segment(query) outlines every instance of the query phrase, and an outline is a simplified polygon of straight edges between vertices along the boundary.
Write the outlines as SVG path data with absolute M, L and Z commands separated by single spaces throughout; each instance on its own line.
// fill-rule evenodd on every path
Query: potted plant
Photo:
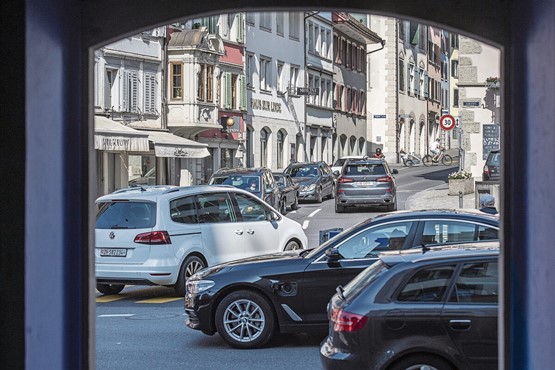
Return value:
M 487 77 L 486 80 L 485 84 L 487 88 L 494 89 L 496 89 L 500 87 L 500 81 L 498 77 Z
M 448 175 L 449 189 L 449 195 L 457 195 L 461 192 L 464 194 L 469 194 L 474 192 L 474 180 L 471 173 L 464 171 L 460 171 L 454 172 Z

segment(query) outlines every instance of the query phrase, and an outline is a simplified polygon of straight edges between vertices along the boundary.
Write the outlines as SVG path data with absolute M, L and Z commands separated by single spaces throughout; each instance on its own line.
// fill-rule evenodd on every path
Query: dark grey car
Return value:
M 328 306 L 329 335 L 321 344 L 320 357 L 326 369 L 353 369 L 392 370 L 424 369 L 447 370 L 482 370 L 497 369 L 499 281 L 498 268 L 499 242 L 444 247 L 414 249 L 409 251 L 382 253 L 379 260 L 359 274 L 343 288 L 338 287 Z
M 348 160 L 342 167 L 341 172 L 337 172 L 337 182 L 335 206 L 335 211 L 338 213 L 344 212 L 347 207 L 373 206 L 371 205 L 385 206 L 389 212 L 397 210 L 396 187 L 395 180 L 393 175 L 398 173 L 398 169 L 391 169 L 385 160 L 365 157 L 364 159 L 358 159 Z
M 500 179 L 501 154 L 499 149 L 495 150 L 491 150 L 489 153 L 483 168 L 482 181 L 499 181 Z
M 283 172 L 290 175 L 294 182 L 299 184 L 299 200 L 312 200 L 321 203 L 325 197 L 332 199 L 335 195 L 335 178 L 329 166 L 323 161 L 317 162 L 291 163 Z
M 281 193 L 280 200 L 280 204 L 279 209 L 280 213 L 285 214 L 288 208 L 292 210 L 298 209 L 298 199 L 299 185 L 295 183 L 289 175 L 284 173 L 273 173 L 274 178 L 275 178 Z

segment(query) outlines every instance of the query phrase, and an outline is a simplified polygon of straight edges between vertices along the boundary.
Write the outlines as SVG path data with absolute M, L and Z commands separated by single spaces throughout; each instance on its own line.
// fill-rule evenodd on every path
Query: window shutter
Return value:
M 415 95 L 418 96 L 420 95 L 420 78 L 418 68 L 415 68 L 414 77 L 415 85 L 414 89 L 415 91 Z
M 145 74 L 145 78 L 144 103 L 144 109 L 145 113 L 150 113 L 152 109 L 151 102 L 151 88 L 152 82 L 151 77 L 149 74 Z
M 410 64 L 407 64 L 407 95 L 410 95 L 411 91 L 411 83 L 410 68 Z
M 231 73 L 226 72 L 225 75 L 225 101 L 224 108 L 227 109 L 231 109 L 233 89 L 232 82 L 232 77 Z
M 239 100 L 240 104 L 240 110 L 245 111 L 247 110 L 247 103 L 246 99 L 247 95 L 246 80 L 245 76 L 241 75 L 239 78 L 240 92 L 239 90 L 240 98 Z
M 124 71 L 123 76 L 123 98 L 121 102 L 121 111 L 125 112 L 129 111 L 129 88 L 130 90 L 129 83 L 129 73 L 128 71 Z
M 138 111 L 137 110 L 138 84 L 138 79 L 137 74 L 136 72 L 132 72 L 131 74 L 130 72 L 130 83 L 131 93 L 129 111 L 134 112 Z
M 244 44 L 244 24 L 245 22 L 244 13 L 240 13 L 236 16 L 237 22 L 237 26 L 236 28 L 238 33 L 237 36 L 237 42 L 241 44 Z
M 424 71 L 424 97 L 427 98 L 428 98 L 429 94 L 428 83 L 428 76 L 427 71 Z

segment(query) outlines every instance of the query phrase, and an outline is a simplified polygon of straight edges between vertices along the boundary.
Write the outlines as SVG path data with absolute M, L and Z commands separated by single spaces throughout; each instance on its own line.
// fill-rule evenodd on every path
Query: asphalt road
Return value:
M 266 370 L 321 369 L 319 357 L 319 344 L 324 337 L 305 335 L 290 335 L 279 337 L 266 348 L 254 350 L 238 350 L 229 348 L 218 335 L 208 336 L 184 326 L 183 298 L 173 296 L 173 289 L 161 287 L 133 287 L 127 286 L 120 295 L 106 296 L 96 293 L 96 368 L 114 370 L 163 369 L 207 369 L 211 370 L 228 369 L 262 369 Z M 322 203 L 303 203 L 298 210 L 287 215 L 302 224 L 309 239 L 309 247 L 318 246 L 320 230 L 339 227 L 345 228 L 380 213 L 383 209 L 365 208 L 339 215 L 335 214 L 333 200 L 326 200 Z M 416 192 L 445 183 L 449 173 L 455 171 L 457 167 L 417 167 L 409 168 L 396 166 L 399 170 L 396 180 L 398 191 L 398 209 L 404 209 L 405 201 Z

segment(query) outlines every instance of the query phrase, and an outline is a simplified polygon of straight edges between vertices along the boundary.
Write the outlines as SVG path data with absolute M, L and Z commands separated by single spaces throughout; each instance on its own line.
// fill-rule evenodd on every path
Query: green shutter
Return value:
M 240 96 L 239 101 L 240 107 L 239 107 L 241 111 L 246 111 L 246 107 L 247 103 L 246 101 L 247 93 L 246 82 L 246 78 L 244 75 L 240 75 L 239 78 L 239 86 L 240 84 L 239 93 Z
M 244 32 L 245 30 L 245 26 L 244 28 L 245 22 L 245 18 L 244 13 L 238 13 L 236 17 L 237 19 L 237 33 L 238 31 L 237 38 L 237 42 L 241 44 L 244 44 L 245 38 Z
M 227 109 L 231 109 L 232 107 L 232 95 L 233 91 L 232 81 L 232 77 L 231 73 L 226 72 L 225 75 L 225 97 L 224 102 L 225 100 L 224 108 Z

